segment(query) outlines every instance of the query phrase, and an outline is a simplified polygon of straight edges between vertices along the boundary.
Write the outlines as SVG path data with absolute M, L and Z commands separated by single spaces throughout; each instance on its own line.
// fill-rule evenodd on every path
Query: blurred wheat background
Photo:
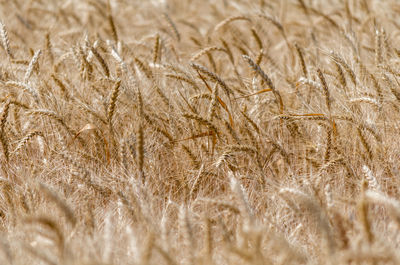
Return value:
M 169 0 L 159 1 L 121 0 L 2 0 L 0 6 L 0 264 L 49 264 L 53 265 L 126 264 L 138 265 L 159 264 L 177 265 L 268 264 L 400 264 L 399 138 L 400 104 L 400 34 L 400 2 L 372 0 L 253 0 Z

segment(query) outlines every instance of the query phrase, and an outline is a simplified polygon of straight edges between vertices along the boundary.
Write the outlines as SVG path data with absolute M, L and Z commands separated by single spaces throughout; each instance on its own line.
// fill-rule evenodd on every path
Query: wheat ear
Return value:
M 299 58 L 303 73 L 305 78 L 308 78 L 308 72 L 304 57 L 303 51 L 300 46 L 296 43 L 295 42 L 295 47 Z
M 153 80 L 154 78 L 153 74 L 150 68 L 147 67 L 139 58 L 135 57 L 134 59 L 135 63 L 140 70 L 145 74 L 148 79 Z
M 10 44 L 7 30 L 6 30 L 5 26 L 1 21 L 0 23 L 0 34 L 2 42 L 2 45 L 7 54 L 10 59 L 12 59 L 14 58 L 10 48 Z
M 111 77 L 110 76 L 110 73 L 109 68 L 104 59 L 94 47 L 90 47 L 90 50 L 92 53 L 96 58 L 100 64 L 107 78 Z
M 112 121 L 112 120 L 115 110 L 116 102 L 119 94 L 121 82 L 121 80 L 117 80 L 114 85 L 112 93 L 110 97 L 108 109 L 107 114 L 107 118 L 110 124 Z
M 13 153 L 16 153 L 27 144 L 27 142 L 31 140 L 32 138 L 36 136 L 40 136 L 43 137 L 42 133 L 38 131 L 33 131 L 28 134 L 22 139 L 19 142 L 16 148 Z
M 282 98 L 278 90 L 276 90 L 274 85 L 273 85 L 272 81 L 268 76 L 261 68 L 260 66 L 253 61 L 250 57 L 246 55 L 242 55 L 242 56 L 254 71 L 261 76 L 261 77 L 266 83 L 269 88 L 270 89 L 271 89 L 275 96 L 279 107 L 280 113 L 283 114 L 284 108 L 284 106 Z
M 226 52 L 225 49 L 222 48 L 217 46 L 210 46 L 212 47 L 208 47 L 201 50 L 193 56 L 193 57 L 189 60 L 194 61 L 198 59 L 204 55 L 214 51 L 219 51 Z
M 41 183 L 39 183 L 39 188 L 41 192 L 42 192 L 52 201 L 60 208 L 65 215 L 68 221 L 74 226 L 76 225 L 77 220 L 71 208 L 53 191 L 48 188 L 45 184 Z
M 108 12 L 107 19 L 110 26 L 111 32 L 112 32 L 112 36 L 115 42 L 117 43 L 118 41 L 118 35 L 114 19 L 111 13 L 111 7 L 112 6 L 108 5 L 108 10 L 109 8 Z
M 318 76 L 322 84 L 322 86 L 324 93 L 325 97 L 325 101 L 328 111 L 328 113 L 331 113 L 331 107 L 330 96 L 328 86 L 325 78 L 321 70 L 319 69 L 317 69 Z
M 66 100 L 69 100 L 70 98 L 70 96 L 66 87 L 64 83 L 54 74 L 52 74 L 51 77 L 56 85 L 59 87 Z
M 167 23 L 169 28 L 172 30 L 178 42 L 181 40 L 181 36 L 175 24 L 172 20 L 167 13 L 163 13 L 163 16 Z
M 54 57 L 52 47 L 53 49 L 52 44 L 50 38 L 50 34 L 48 31 L 45 36 L 45 44 L 47 53 L 50 59 L 50 62 L 52 66 L 54 63 Z
M 158 34 L 156 34 L 153 48 L 153 64 L 154 66 L 157 62 L 159 58 L 160 42 L 160 35 Z
M 39 57 L 41 53 L 41 50 L 37 50 L 34 54 L 34 55 L 31 60 L 28 67 L 24 77 L 24 83 L 28 83 L 27 82 L 31 75 L 38 62 Z
M 234 21 L 243 20 L 250 22 L 251 22 L 251 19 L 246 16 L 240 15 L 239 16 L 235 16 L 229 17 L 226 19 L 217 24 L 214 28 L 214 31 L 218 31 L 219 30 L 230 23 Z
M 222 79 L 216 74 L 210 71 L 205 67 L 201 65 L 193 63 L 189 64 L 196 70 L 206 75 L 212 80 L 218 83 L 223 89 L 225 93 L 229 96 L 234 93 L 232 91 Z
M 0 118 L 0 140 L 3 150 L 3 152 L 7 162 L 9 161 L 9 154 L 8 141 L 5 132 L 5 127 L 9 111 L 10 103 L 10 101 L 7 101 L 4 107 L 2 114 Z

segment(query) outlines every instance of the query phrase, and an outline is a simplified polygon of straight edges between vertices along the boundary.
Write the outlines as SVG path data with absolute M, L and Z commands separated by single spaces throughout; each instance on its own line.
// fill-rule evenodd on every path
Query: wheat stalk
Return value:
M 137 96 L 138 100 L 138 104 L 139 118 L 140 118 L 136 133 L 137 137 L 136 149 L 137 157 L 137 163 L 139 175 L 139 178 L 142 183 L 145 183 L 144 166 L 144 132 L 142 119 L 144 114 L 143 109 L 143 101 L 142 96 L 140 90 L 138 90 Z

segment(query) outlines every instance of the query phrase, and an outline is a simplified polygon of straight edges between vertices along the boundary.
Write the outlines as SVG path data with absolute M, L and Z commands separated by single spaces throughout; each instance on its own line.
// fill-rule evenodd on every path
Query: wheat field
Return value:
M 396 46 L 400 39 L 400 3 L 395 0 L 214 0 L 3 0 L 0 6 L 0 264 L 103 265 L 131 264 L 136 265 L 163 264 L 170 265 L 283 264 L 400 264 L 400 144 L 400 50 Z

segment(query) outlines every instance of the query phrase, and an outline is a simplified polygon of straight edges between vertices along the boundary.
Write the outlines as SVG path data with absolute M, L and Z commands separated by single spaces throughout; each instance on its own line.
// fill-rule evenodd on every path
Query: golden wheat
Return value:
M 169 264 L 174 265 L 235 264 L 399 264 L 398 230 L 400 226 L 398 144 L 400 110 L 399 27 L 397 20 L 399 5 L 396 0 L 328 1 L 297 0 L 219 1 L 138 0 L 36 1 L 0 1 L 0 104 L 0 143 L 2 151 L 0 167 L 0 264 L 114 264 Z

